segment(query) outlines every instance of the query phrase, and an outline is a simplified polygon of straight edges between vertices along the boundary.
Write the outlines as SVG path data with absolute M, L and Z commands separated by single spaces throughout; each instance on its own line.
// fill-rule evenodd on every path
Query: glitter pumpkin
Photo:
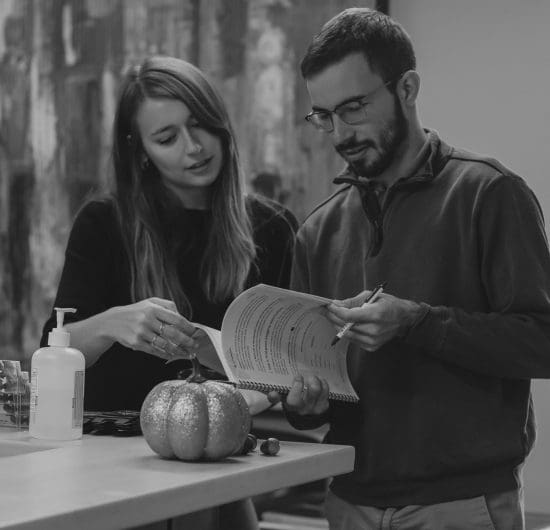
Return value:
M 185 380 L 173 380 L 160 383 L 153 388 L 145 399 L 140 412 L 140 422 L 144 437 L 153 451 L 165 458 L 175 458 L 188 461 L 205 460 L 211 461 L 218 460 L 239 452 L 245 442 L 251 426 L 251 419 L 247 403 L 239 391 L 228 383 L 205 380 L 200 373 L 198 362 L 194 362 L 193 374 Z

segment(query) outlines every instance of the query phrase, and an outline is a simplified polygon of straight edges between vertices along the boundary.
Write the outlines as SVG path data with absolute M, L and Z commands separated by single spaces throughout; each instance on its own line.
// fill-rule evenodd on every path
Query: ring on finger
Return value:
M 160 335 L 156 334 L 155 334 L 151 340 L 151 346 L 161 351 L 165 352 L 165 350 L 166 342 L 164 346 L 161 346 L 157 344 L 155 342 L 157 338 L 160 338 Z
M 165 323 L 164 321 L 161 321 L 160 326 L 158 333 L 159 336 L 162 336 L 164 331 Z
M 173 356 L 176 354 L 176 350 L 178 349 L 178 344 L 166 337 L 167 338 L 164 338 L 166 342 L 164 348 L 165 352 Z

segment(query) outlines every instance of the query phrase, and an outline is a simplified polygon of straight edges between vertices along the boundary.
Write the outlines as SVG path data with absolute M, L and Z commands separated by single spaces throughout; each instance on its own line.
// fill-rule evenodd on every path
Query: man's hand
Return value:
M 396 337 L 405 335 L 409 329 L 421 314 L 421 307 L 414 302 L 398 298 L 386 293 L 381 293 L 374 302 L 362 305 L 368 292 L 363 292 L 352 298 L 339 301 L 335 300 L 328 306 L 326 315 L 335 326 L 337 331 L 348 322 L 354 322 L 353 326 L 344 336 L 367 351 L 375 351 L 392 339 Z
M 303 376 L 298 374 L 294 379 L 291 389 L 283 402 L 283 406 L 287 411 L 295 413 L 299 415 L 319 415 L 325 412 L 329 407 L 329 388 L 328 384 L 325 380 L 312 375 Z M 277 392 L 273 391 L 268 394 L 268 398 L 271 403 L 276 403 L 282 400 L 281 396 Z

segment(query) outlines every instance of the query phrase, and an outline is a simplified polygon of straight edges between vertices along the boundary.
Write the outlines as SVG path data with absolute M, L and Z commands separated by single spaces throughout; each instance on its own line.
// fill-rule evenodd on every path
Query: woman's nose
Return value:
M 200 153 L 203 148 L 199 140 L 191 133 L 187 127 L 182 127 L 182 134 L 184 142 L 184 147 L 186 154 L 190 155 L 194 155 Z

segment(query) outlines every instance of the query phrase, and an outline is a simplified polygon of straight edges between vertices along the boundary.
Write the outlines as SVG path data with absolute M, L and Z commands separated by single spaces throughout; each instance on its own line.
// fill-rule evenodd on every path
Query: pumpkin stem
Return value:
M 191 357 L 192 367 L 192 372 L 190 376 L 186 380 L 187 382 L 202 383 L 208 380 L 202 375 L 201 366 L 196 356 Z

